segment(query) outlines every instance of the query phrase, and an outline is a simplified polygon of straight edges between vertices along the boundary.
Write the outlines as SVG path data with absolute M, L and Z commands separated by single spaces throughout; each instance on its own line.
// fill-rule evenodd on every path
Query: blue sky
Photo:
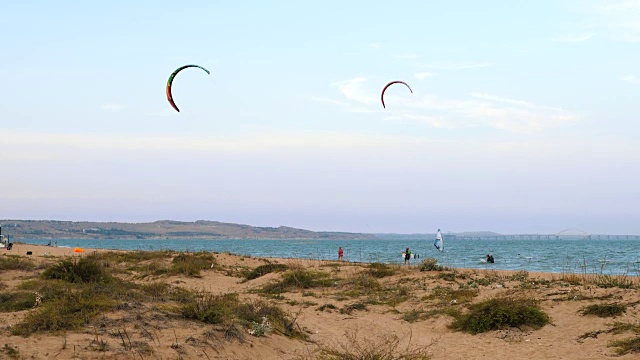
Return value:
M 318 230 L 413 233 L 417 232 L 491 230 L 506 233 L 554 233 L 570 227 L 593 233 L 640 234 L 640 143 L 640 1 L 329 1 L 313 4 L 297 1 L 114 1 L 97 3 L 24 1 L 1 5 L 0 107 L 0 218 L 117 221 L 192 220 L 207 219 L 266 226 L 290 226 Z M 180 113 L 170 107 L 163 92 L 169 73 L 183 64 L 198 64 L 212 71 L 210 76 L 197 69 L 187 69 L 177 76 L 172 91 Z M 413 95 L 400 85 L 388 88 L 386 110 L 380 105 L 380 90 L 390 80 L 404 80 L 412 86 Z

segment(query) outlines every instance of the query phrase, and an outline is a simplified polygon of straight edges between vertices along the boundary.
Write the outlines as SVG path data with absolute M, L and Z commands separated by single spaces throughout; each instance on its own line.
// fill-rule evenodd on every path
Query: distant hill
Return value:
M 193 222 L 186 222 L 167 220 L 157 221 L 149 223 L 93 222 L 86 222 L 43 220 L 0 220 L 0 226 L 2 226 L 2 234 L 9 235 L 13 240 L 26 239 L 85 238 L 90 239 L 105 239 L 109 238 L 128 239 L 192 239 L 196 238 L 207 239 L 350 239 L 371 238 L 375 236 L 370 234 L 339 232 L 317 232 L 283 226 L 277 227 L 255 227 L 247 225 L 202 220 Z

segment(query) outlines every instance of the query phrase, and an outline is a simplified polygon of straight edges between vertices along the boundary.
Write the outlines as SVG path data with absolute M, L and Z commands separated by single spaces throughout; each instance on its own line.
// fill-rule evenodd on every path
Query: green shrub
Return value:
M 273 272 L 281 272 L 286 271 L 289 267 L 285 264 L 270 263 L 268 264 L 261 265 L 247 273 L 244 278 L 247 280 L 252 280 Z
M 478 290 L 471 288 L 461 288 L 457 290 L 447 287 L 437 286 L 431 290 L 431 294 L 422 299 L 438 299 L 442 303 L 449 303 L 454 300 L 456 303 L 460 304 L 469 302 L 478 295 Z
M 634 282 L 627 276 L 614 276 L 603 274 L 601 274 L 596 276 L 596 277 L 593 281 L 598 287 L 603 288 L 623 288 L 628 289 L 634 287 Z
M 388 265 L 381 263 L 379 263 L 375 262 L 377 263 L 372 263 L 368 266 L 367 273 L 372 276 L 377 278 L 381 278 L 394 275 L 395 274 L 395 270 L 391 267 Z
M 328 304 L 324 304 L 316 309 L 319 311 L 324 311 L 328 309 L 331 310 L 336 310 L 337 308 L 336 306 L 330 303 Z
M 302 338 L 306 338 L 295 326 L 295 319 L 291 320 L 289 316 L 282 310 L 278 307 L 263 301 L 253 301 L 241 302 L 237 293 L 233 293 L 221 295 L 213 295 L 204 293 L 194 297 L 192 300 L 183 305 L 181 312 L 185 318 L 196 320 L 211 324 L 232 323 L 237 320 L 247 327 L 251 326 L 255 323 L 261 324 L 266 317 L 271 323 L 272 328 L 287 336 Z
M 20 311 L 28 309 L 33 307 L 35 303 L 36 299 L 35 293 L 31 292 L 24 292 L 20 292 L 0 293 L 0 312 L 9 312 Z
M 234 310 L 235 317 L 247 326 L 248 324 L 261 323 L 263 318 L 267 318 L 271 323 L 272 328 L 286 336 L 303 339 L 307 338 L 296 326 L 296 318 L 293 319 L 277 306 L 264 301 L 257 300 L 259 301 L 250 301 L 242 303 L 238 303 Z
M 448 281 L 455 281 L 456 277 L 456 274 L 453 272 L 444 272 L 446 273 L 442 273 L 438 274 L 438 278 Z
M 175 256 L 172 261 L 169 273 L 174 275 L 181 274 L 193 277 L 200 277 L 201 270 L 210 269 L 216 264 L 216 260 L 213 254 L 206 252 L 201 252 L 197 253 L 191 254 L 182 253 Z
M 5 343 L 4 346 L 0 351 L 1 352 L 5 354 L 11 359 L 21 359 L 19 351 L 15 348 Z
M 611 303 L 609 304 L 596 304 L 588 306 L 579 311 L 584 315 L 594 315 L 602 318 L 609 317 L 613 317 L 621 315 L 626 312 L 626 305 L 617 303 Z
M 541 310 L 535 301 L 527 299 L 515 299 L 503 298 L 501 299 L 492 299 L 471 306 L 468 313 L 456 319 L 450 326 L 452 329 L 475 334 L 493 330 L 498 330 L 513 327 L 530 327 L 534 329 L 538 329 L 550 322 L 548 315 Z
M 439 271 L 443 270 L 443 267 L 437 264 L 437 260 L 435 258 L 431 257 L 423 260 L 420 266 L 420 271 Z
M 335 282 L 328 273 L 322 272 L 311 271 L 303 269 L 293 269 L 283 274 L 282 280 L 266 285 L 262 288 L 262 292 L 267 293 L 280 293 L 295 289 L 307 289 L 319 287 L 325 287 L 334 286 Z
M 360 303 L 353 303 L 355 304 L 346 305 L 338 311 L 342 314 L 351 314 L 355 310 L 362 311 L 367 310 L 366 304 Z
M 220 324 L 227 320 L 233 319 L 233 310 L 238 302 L 238 294 L 232 293 L 218 296 L 209 294 L 202 294 L 191 301 L 183 305 L 181 311 L 182 315 L 186 318 L 200 321 L 205 323 L 214 324 Z
M 39 293 L 42 297 L 42 302 L 49 302 L 57 300 L 63 298 L 71 286 L 72 285 L 62 280 L 51 280 L 36 279 L 32 280 L 29 280 L 22 283 L 17 287 L 18 289 L 31 291 Z
M 0 270 L 33 270 L 36 266 L 32 260 L 23 258 L 23 257 L 15 255 L 8 255 L 0 257 Z
M 514 281 L 526 281 L 529 277 L 529 272 L 525 270 L 523 270 L 515 273 L 509 277 L 509 280 Z
M 87 283 L 108 282 L 112 279 L 110 274 L 105 271 L 103 266 L 92 256 L 79 258 L 74 258 L 72 259 L 68 258 L 61 261 L 45 270 L 42 275 L 44 279 L 59 279 L 71 283 Z
M 342 281 L 341 280 L 341 285 L 347 289 L 344 293 L 344 295 L 352 297 L 357 297 L 363 295 L 367 295 L 378 291 L 382 288 L 379 282 L 368 273 L 361 273 Z
M 640 337 L 636 336 L 636 337 L 628 339 L 620 340 L 616 340 L 609 343 L 608 346 L 613 347 L 617 347 L 616 352 L 618 355 L 622 355 L 634 353 L 640 353 Z
M 473 279 L 472 281 L 481 286 L 488 286 L 492 284 L 495 280 L 483 277 L 481 278 Z
M 180 287 L 175 287 L 163 282 L 158 281 L 146 284 L 142 284 L 138 287 L 142 297 L 146 297 L 148 300 L 160 302 L 173 301 L 184 303 L 191 301 L 195 296 L 192 292 Z
M 410 311 L 404 314 L 403 314 L 402 318 L 403 320 L 408 322 L 411 323 L 418 321 L 420 318 L 421 313 L 422 315 L 422 311 L 416 310 L 410 310 Z
M 87 324 L 97 315 L 105 311 L 111 310 L 115 304 L 113 300 L 103 295 L 97 295 L 89 291 L 82 291 L 80 292 L 67 292 L 63 298 L 55 301 L 43 304 L 39 311 L 31 312 L 20 322 L 15 325 L 11 328 L 11 334 L 16 335 L 27 336 L 36 332 L 68 330 L 76 330 Z

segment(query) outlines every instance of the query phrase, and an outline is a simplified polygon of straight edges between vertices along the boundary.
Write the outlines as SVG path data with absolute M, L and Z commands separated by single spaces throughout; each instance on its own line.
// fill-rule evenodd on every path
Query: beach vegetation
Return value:
M 608 329 L 592 331 L 583 334 L 578 337 L 578 341 L 580 341 L 589 338 L 597 338 L 601 334 L 605 333 L 618 335 L 627 332 L 632 332 L 637 335 L 640 335 L 640 324 L 636 323 L 630 323 L 616 322 L 609 325 L 610 327 Z
M 424 259 L 420 265 L 419 268 L 420 271 L 441 271 L 445 268 L 437 264 L 437 259 L 430 257 L 431 258 Z
M 407 322 L 412 323 L 418 321 L 422 312 L 422 311 L 414 309 L 411 310 L 403 314 L 402 319 Z
M 243 276 L 247 280 L 252 280 L 273 272 L 284 272 L 290 268 L 285 264 L 271 263 L 267 263 L 269 264 L 264 264 L 257 267 L 248 272 Z
M 406 345 L 401 345 L 400 337 L 396 335 L 386 335 L 375 337 L 371 336 L 359 337 L 357 329 L 354 331 L 346 331 L 343 339 L 327 345 L 320 345 L 313 353 L 298 357 L 297 360 L 409 360 L 427 360 L 431 359 L 428 349 L 428 347 L 414 346 L 410 343 Z
M 525 270 L 521 270 L 523 271 L 518 271 L 508 277 L 507 279 L 511 281 L 519 281 L 523 282 L 527 280 L 529 277 L 529 272 Z
M 618 355 L 623 355 L 635 353 L 640 353 L 640 335 L 635 337 L 626 339 L 618 340 L 611 341 L 608 345 L 610 347 L 616 347 L 617 349 L 615 350 Z
M 341 294 L 345 296 L 352 297 L 357 297 L 365 295 L 369 295 L 376 292 L 380 291 L 382 288 L 381 284 L 371 275 L 367 272 L 368 273 L 359 273 L 352 277 L 350 277 L 339 282 L 340 283 L 340 287 L 345 289 Z
M 317 308 L 318 311 L 335 310 L 339 309 L 333 304 L 329 303 L 328 304 L 324 304 Z
M 479 278 L 474 277 L 470 282 L 474 283 L 480 286 L 489 286 L 493 283 L 497 281 L 495 278 L 481 277 L 477 277 Z
M 369 265 L 367 269 L 367 273 L 372 276 L 376 278 L 381 278 L 391 276 L 395 274 L 396 273 L 396 269 L 386 264 L 385 264 L 377 262 L 369 264 Z
M 456 318 L 450 326 L 453 330 L 476 334 L 494 330 L 500 330 L 515 327 L 521 328 L 526 327 L 534 329 L 539 329 L 550 322 L 549 316 L 540 309 L 538 303 L 530 299 L 497 298 L 471 305 L 468 312 Z
M 625 313 L 627 307 L 625 304 L 617 303 L 608 303 L 606 304 L 596 304 L 590 305 L 580 309 L 579 313 L 583 315 L 594 315 L 602 318 L 619 316 Z
M 7 255 L 0 257 L 0 270 L 21 270 L 28 271 L 36 268 L 35 263 L 31 260 L 20 256 L 14 255 Z
M 216 261 L 215 256 L 211 253 L 203 251 L 204 252 L 190 253 L 180 253 L 174 256 L 171 262 L 171 266 L 167 272 L 170 275 L 185 275 L 191 277 L 201 277 L 201 270 L 211 269 L 216 267 Z
M 111 275 L 105 271 L 103 266 L 94 255 L 79 258 L 67 258 L 62 260 L 56 264 L 45 269 L 42 275 L 44 279 L 58 279 L 70 283 L 96 283 L 100 282 L 105 283 L 111 281 L 112 279 Z
M 0 349 L 0 353 L 2 353 L 6 355 L 10 359 L 19 359 L 21 358 L 20 353 L 17 349 L 10 345 L 5 343 L 3 347 Z
M 594 277 L 593 283 L 597 286 L 601 288 L 618 288 L 629 289 L 634 287 L 634 282 L 627 276 L 622 275 L 620 276 L 615 276 L 603 274 L 599 274 Z
M 306 338 L 306 336 L 301 332 L 296 323 L 296 318 L 292 317 L 277 306 L 261 300 L 251 301 L 240 301 L 238 293 L 231 293 L 220 295 L 214 295 L 207 293 L 201 293 L 181 306 L 181 314 L 187 319 L 195 320 L 210 324 L 226 324 L 237 322 L 248 328 L 253 328 L 255 324 L 263 324 L 266 318 L 270 323 L 271 329 L 286 336 L 297 338 Z
M 12 312 L 26 310 L 35 306 L 36 300 L 36 294 L 33 292 L 18 291 L 20 292 L 4 292 L 0 293 L 0 312 Z
M 11 335 L 27 336 L 33 333 L 48 331 L 55 332 L 63 330 L 76 330 L 89 323 L 89 321 L 102 312 L 111 310 L 115 305 L 115 301 L 104 294 L 97 294 L 92 292 L 90 288 L 83 291 L 68 291 L 62 298 L 55 301 L 43 303 L 37 312 L 31 312 L 20 322 L 11 327 Z
M 455 281 L 456 277 L 456 273 L 454 272 L 441 272 L 443 273 L 439 273 L 437 277 L 440 279 L 442 279 L 448 281 Z
M 342 314 L 346 314 L 350 315 L 354 311 L 365 311 L 367 310 L 367 306 L 363 303 L 359 302 L 355 303 L 343 306 L 339 311 Z
M 301 268 L 294 268 L 284 273 L 281 280 L 272 282 L 262 287 L 261 291 L 264 293 L 281 293 L 298 289 L 309 289 L 321 287 L 331 287 L 335 285 L 336 281 L 332 279 L 329 273 L 318 271 L 309 270 Z
M 461 312 L 459 308 L 451 305 L 445 305 L 443 306 L 437 306 L 428 310 L 420 309 L 413 309 L 403 314 L 402 318 L 403 320 L 411 323 L 422 320 L 426 320 L 431 318 L 435 318 L 441 316 L 450 316 L 454 318 L 457 318 L 461 316 Z
M 437 286 L 432 289 L 430 294 L 422 298 L 423 301 L 436 299 L 442 304 L 449 304 L 453 302 L 457 304 L 461 304 L 471 302 L 474 298 L 478 296 L 478 290 L 473 288 L 466 288 L 454 289 L 450 287 Z

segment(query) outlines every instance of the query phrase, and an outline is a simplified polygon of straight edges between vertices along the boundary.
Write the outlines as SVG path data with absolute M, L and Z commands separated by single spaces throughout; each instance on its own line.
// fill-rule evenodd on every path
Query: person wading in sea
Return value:
M 407 246 L 405 253 L 404 252 L 405 265 L 408 264 L 410 264 L 411 254 L 411 252 L 409 248 Z

